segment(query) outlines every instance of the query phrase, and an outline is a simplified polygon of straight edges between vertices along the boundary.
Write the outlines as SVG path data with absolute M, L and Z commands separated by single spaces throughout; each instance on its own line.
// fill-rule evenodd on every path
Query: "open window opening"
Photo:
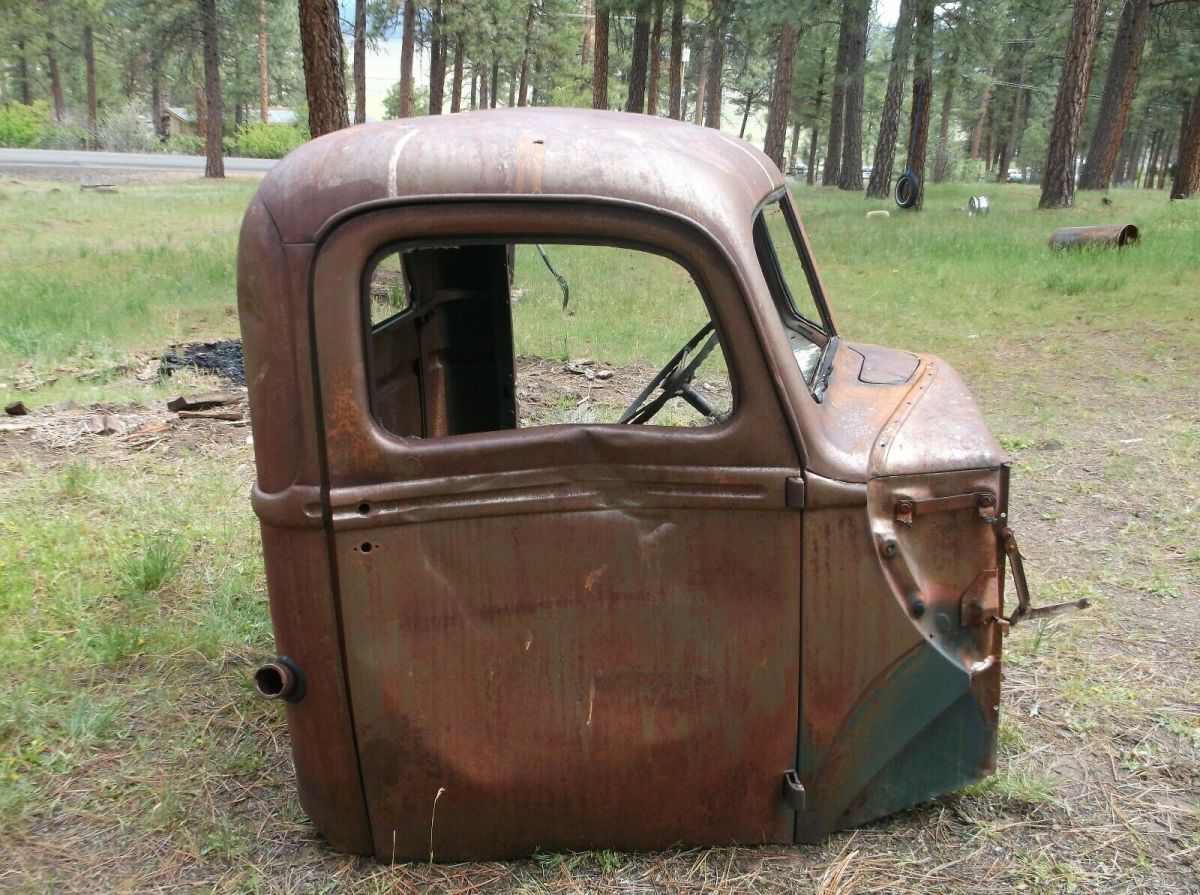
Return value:
M 470 243 L 439 246 L 392 246 L 377 254 L 364 278 L 367 368 L 373 412 L 380 425 L 397 436 L 427 438 L 561 424 L 613 424 L 663 426 L 708 426 L 720 424 L 734 411 L 734 390 L 725 349 L 702 292 L 688 270 L 672 259 L 644 250 L 610 245 Z

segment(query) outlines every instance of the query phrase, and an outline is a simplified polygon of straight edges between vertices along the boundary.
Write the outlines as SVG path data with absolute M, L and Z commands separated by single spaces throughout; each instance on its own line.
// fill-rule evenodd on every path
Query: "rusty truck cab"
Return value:
M 522 108 L 353 127 L 300 147 L 266 177 L 244 220 L 239 257 L 239 295 L 258 475 L 252 498 L 260 523 L 278 659 L 259 674 L 260 691 L 285 698 L 302 806 L 335 848 L 395 859 L 454 861 L 566 850 L 799 842 L 885 815 L 973 780 L 994 769 L 999 698 L 1007 465 L 959 376 L 936 358 L 846 341 L 838 330 L 793 201 L 773 163 L 745 143 L 715 131 L 643 115 Z M 549 414 L 523 379 L 522 326 L 544 320 L 610 306 L 633 314 L 650 305 L 676 336 L 653 335 L 646 319 L 605 324 L 621 352 L 654 354 L 632 388 L 626 367 L 600 386 L 627 397 L 612 411 L 589 399 Z M 601 247 L 618 253 L 565 272 L 558 268 Z M 568 351 L 545 369 L 572 367 Z

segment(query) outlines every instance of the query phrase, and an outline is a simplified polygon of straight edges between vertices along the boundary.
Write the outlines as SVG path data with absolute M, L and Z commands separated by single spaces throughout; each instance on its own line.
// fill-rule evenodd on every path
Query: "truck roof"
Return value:
M 764 197 L 785 185 L 783 176 L 767 156 L 747 142 L 712 129 L 660 117 L 628 113 L 578 109 L 526 107 L 428 116 L 355 126 L 320 137 L 294 150 L 265 177 L 258 194 L 285 243 L 313 243 L 339 218 L 357 207 L 422 198 L 517 196 L 572 197 L 626 201 L 679 214 L 704 227 L 723 242 L 737 242 L 747 230 L 753 212 Z

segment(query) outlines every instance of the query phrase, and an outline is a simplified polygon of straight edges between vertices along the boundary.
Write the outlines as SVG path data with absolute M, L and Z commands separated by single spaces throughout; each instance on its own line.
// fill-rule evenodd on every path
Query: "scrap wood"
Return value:
M 246 392 L 242 390 L 228 390 L 215 392 L 181 395 L 167 403 L 167 409 L 174 411 L 200 411 L 219 406 L 223 406 L 238 403 L 246 397 Z
M 242 412 L 234 411 L 196 410 L 181 410 L 177 413 L 180 419 L 206 419 L 232 421 L 242 421 L 244 418 Z

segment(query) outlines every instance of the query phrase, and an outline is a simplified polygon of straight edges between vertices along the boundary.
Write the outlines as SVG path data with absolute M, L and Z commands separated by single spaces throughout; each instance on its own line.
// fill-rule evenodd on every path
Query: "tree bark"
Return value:
M 715 14 L 715 25 L 712 37 L 711 52 L 705 90 L 704 117 L 705 126 L 719 130 L 721 126 L 723 77 L 726 34 L 730 5 L 730 0 L 713 0 L 712 7 Z
M 663 24 L 664 0 L 654 0 L 654 13 L 650 39 L 649 62 L 649 81 L 647 90 L 646 113 L 650 115 L 658 115 L 659 96 L 661 91 L 661 48 Z
M 1159 169 L 1156 188 L 1160 190 L 1164 189 L 1167 177 L 1175 149 L 1175 144 L 1167 141 L 1165 155 Z M 1164 140 L 1168 139 L 1164 134 Z
M 1138 176 L 1141 159 L 1142 149 L 1148 126 L 1144 117 L 1134 137 L 1122 181 L 1135 182 Z
M 668 114 L 671 119 L 681 120 L 683 113 L 682 106 L 683 84 L 683 0 L 672 0 L 672 7 L 669 82 L 669 101 Z
M 1086 158 L 1079 180 L 1079 189 L 1107 189 L 1112 179 L 1114 168 L 1127 124 L 1136 89 L 1141 59 L 1151 13 L 1151 0 L 1123 0 L 1120 19 L 1113 46 L 1101 101 Z
M 1141 185 L 1145 189 L 1153 188 L 1156 173 L 1162 160 L 1164 136 L 1162 130 L 1156 130 L 1152 135 L 1150 151 L 1145 175 L 1142 179 Z
M 439 115 L 443 113 L 445 93 L 446 65 L 448 50 L 448 37 L 445 30 L 446 18 L 443 0 L 437 0 L 434 7 L 433 18 L 434 29 L 431 44 L 430 69 L 429 102 L 428 115 Z
M 342 58 L 343 48 L 339 25 L 337 0 L 299 0 L 301 43 L 304 66 L 306 91 L 309 107 L 309 128 L 313 138 L 349 126 Z
M 22 105 L 28 105 L 32 104 L 32 94 L 29 73 L 28 61 L 26 55 L 26 43 L 23 37 L 18 37 L 17 42 L 18 55 L 17 62 L 17 80 Z
M 699 51 L 700 60 L 697 74 L 696 93 L 692 115 L 694 124 L 702 125 L 705 105 L 705 95 L 708 79 L 708 70 L 710 63 L 710 41 L 706 34 L 702 41 Z
M 454 54 L 451 105 L 451 112 L 456 113 L 461 111 L 463 80 L 464 71 L 463 48 L 464 37 L 462 32 L 458 32 L 454 44 Z
M 269 122 L 269 92 L 266 13 L 266 0 L 259 0 L 258 7 L 258 60 L 260 121 L 265 124 Z M 358 0 L 363 4 L 366 0 Z
M 93 27 L 86 23 L 83 27 L 83 49 L 86 77 L 88 138 L 88 148 L 95 151 L 98 147 L 97 107 Z M 207 68 L 207 49 L 206 51 L 206 70 Z
M 498 104 L 499 78 L 499 61 L 498 57 L 493 57 L 491 69 L 489 91 L 489 108 L 497 108 Z
M 157 55 L 153 55 L 151 62 L 151 96 L 152 124 L 156 136 L 160 141 L 168 138 L 164 127 L 163 116 L 161 60 Z
M 842 140 L 843 118 L 845 107 L 846 79 L 849 67 L 849 23 L 852 0 L 843 0 L 839 24 L 839 38 L 834 70 L 834 81 L 831 99 L 830 121 L 826 156 L 823 170 L 822 185 L 827 186 L 835 185 L 839 180 Z
M 413 67 L 415 47 L 416 12 L 414 0 L 405 0 L 403 8 L 402 27 L 401 62 L 399 108 L 398 113 L 401 118 L 412 117 L 413 82 Z
M 593 75 L 592 82 L 592 108 L 597 109 L 608 109 L 609 35 L 610 15 L 608 8 L 598 9 L 603 0 L 595 0 L 597 11 L 595 15 Z
M 57 39 L 55 34 L 53 14 L 53 7 L 49 0 L 42 0 L 42 8 L 46 17 L 47 26 L 46 39 L 46 54 L 51 96 L 55 121 L 62 124 L 65 116 L 65 109 L 62 85 L 58 62 L 57 47 Z
M 890 195 L 892 175 L 903 95 L 903 88 L 906 81 L 912 40 L 913 16 L 913 0 L 901 0 L 894 34 L 892 54 L 871 173 L 865 197 L 883 199 Z
M 1182 106 L 1177 168 L 1170 195 L 1171 200 L 1190 198 L 1200 190 L 1200 87 L 1198 87 L 1189 106 L 1185 101 Z
M 202 30 L 205 85 L 205 101 L 207 117 L 206 140 L 206 178 L 224 178 L 223 151 L 223 109 L 220 80 L 218 39 L 219 31 L 216 4 L 216 0 L 199 0 Z
M 1022 108 L 1025 92 L 1024 87 L 1016 87 L 1014 91 L 1013 106 L 1008 137 L 1002 148 L 996 179 L 997 183 L 1006 183 L 1009 179 L 1008 171 L 1012 159 L 1015 155 L 1022 118 Z M 1025 84 L 1028 73 L 1028 64 L 1032 47 L 1028 44 L 1024 44 L 1021 51 L 1021 63 L 1017 80 L 1017 84 Z
M 806 184 L 810 186 L 814 185 L 815 181 L 821 114 L 824 95 L 824 85 L 827 74 L 827 49 L 823 46 L 821 50 L 819 69 L 816 91 L 814 97 L 814 105 L 813 126 L 810 137 L 806 176 Z
M 933 183 L 941 183 L 946 180 L 949 160 L 949 126 L 953 103 L 953 98 L 957 74 L 956 69 L 958 50 L 955 46 L 949 54 L 945 72 L 945 84 L 935 156 Z
M 988 66 L 987 75 L 988 82 L 981 99 L 979 110 L 975 127 L 973 131 L 969 157 L 973 161 L 979 158 L 985 123 L 987 119 L 993 88 L 991 81 L 994 76 L 995 68 L 995 61 L 991 61 Z
M 528 96 L 530 61 L 532 54 L 532 32 L 536 6 L 532 1 L 529 5 L 525 24 L 524 37 L 524 48 L 520 72 L 517 105 L 523 107 L 528 105 Z
M 852 7 L 849 56 L 850 68 L 848 72 L 845 105 L 843 116 L 843 144 L 838 184 L 839 189 L 850 191 L 862 191 L 862 143 L 864 86 L 866 55 L 866 46 L 871 0 L 855 0 Z
M 352 65 L 355 97 L 354 124 L 364 123 L 366 118 L 366 74 L 365 70 L 367 17 L 366 10 L 366 0 L 355 0 L 355 12 L 353 58 Z M 265 0 L 260 0 L 260 5 L 265 5 Z
M 581 44 L 580 61 L 585 70 L 588 66 L 595 34 L 595 17 L 593 13 L 593 0 L 584 0 L 582 7 L 582 16 L 584 24 L 584 29 Z
M 625 111 L 635 113 L 643 113 L 645 108 L 650 31 L 650 15 L 646 0 L 640 0 L 636 7 L 630 68 L 628 78 L 628 90 Z
M 784 148 L 788 120 L 791 108 L 791 92 L 798 35 L 797 27 L 789 24 L 783 26 L 780 32 L 771 93 L 764 147 L 764 152 L 780 169 L 784 168 Z
M 933 34 L 935 4 L 934 0 L 918 0 L 915 12 L 915 53 L 913 79 L 913 94 L 906 165 L 906 169 L 915 177 L 917 193 L 913 210 L 922 209 L 925 183 L 925 161 L 932 92 Z
M 1075 183 L 1075 165 L 1080 133 L 1088 95 L 1098 27 L 1100 0 L 1074 0 L 1071 31 L 1051 125 L 1047 158 L 1044 170 L 1039 208 L 1071 207 L 1074 203 Z

